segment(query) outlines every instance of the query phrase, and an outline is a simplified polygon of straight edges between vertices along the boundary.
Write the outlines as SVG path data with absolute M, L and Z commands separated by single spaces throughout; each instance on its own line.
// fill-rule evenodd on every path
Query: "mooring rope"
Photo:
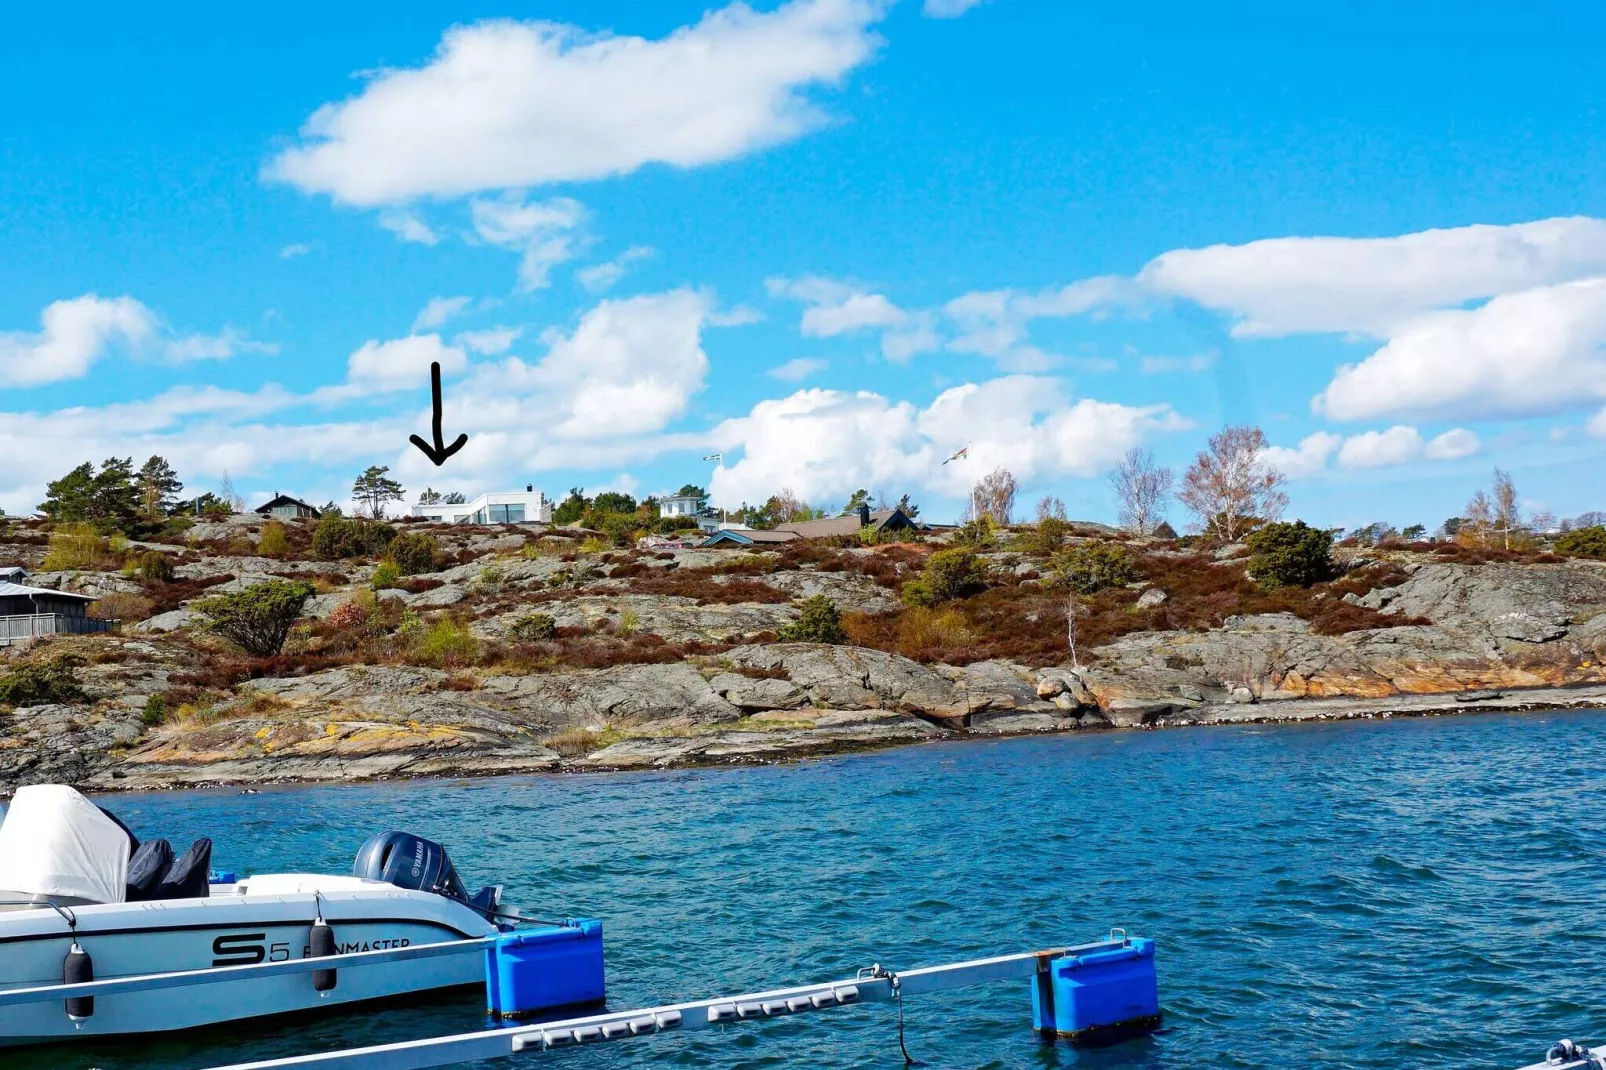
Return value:
M 913 1058 L 905 1043 L 905 1028 L 904 1007 L 901 988 L 901 979 L 895 972 L 875 962 L 868 970 L 868 977 L 874 979 L 888 979 L 897 1010 L 898 1043 L 906 1067 L 918 1067 L 928 1065 Z M 867 971 L 860 970 L 862 976 Z
M 1583 1061 L 1590 1070 L 1606 1070 L 1606 1052 L 1598 1052 L 1567 1039 L 1562 1039 L 1549 1049 L 1546 1058 L 1546 1062 L 1559 1065 L 1575 1061 Z

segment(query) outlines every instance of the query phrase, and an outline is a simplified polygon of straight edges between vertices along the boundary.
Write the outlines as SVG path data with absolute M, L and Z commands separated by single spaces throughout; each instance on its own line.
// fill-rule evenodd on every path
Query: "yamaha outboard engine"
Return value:
M 460 902 L 479 912 L 489 920 L 498 922 L 512 916 L 501 912 L 501 886 L 487 886 L 470 898 L 443 847 L 436 843 L 398 830 L 374 835 L 360 848 L 353 866 L 353 874 L 360 878 L 387 882 L 402 888 L 431 892 Z
M 436 843 L 401 831 L 391 831 L 374 835 L 359 849 L 352 872 L 356 877 L 386 882 L 403 888 L 430 892 L 467 903 L 469 898 L 444 848 Z

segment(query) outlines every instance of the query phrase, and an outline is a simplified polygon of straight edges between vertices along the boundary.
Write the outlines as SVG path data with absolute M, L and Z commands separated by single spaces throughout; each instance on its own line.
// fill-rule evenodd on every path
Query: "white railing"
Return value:
M 93 634 L 109 631 L 117 621 L 65 614 L 0 615 L 0 645 L 5 645 L 22 640 L 56 634 Z
M 1113 950 L 1125 945 L 1120 939 L 1072 947 L 1002 956 L 891 974 L 883 970 L 861 970 L 858 976 L 835 981 L 647 1008 L 605 1013 L 543 1024 L 490 1030 L 233 1065 L 213 1070 L 284 1070 L 316 1066 L 325 1070 L 416 1070 L 670 1032 L 693 1031 L 721 1025 L 783 1017 L 846 1006 L 951 990 L 986 983 L 1034 978 L 1054 958 Z

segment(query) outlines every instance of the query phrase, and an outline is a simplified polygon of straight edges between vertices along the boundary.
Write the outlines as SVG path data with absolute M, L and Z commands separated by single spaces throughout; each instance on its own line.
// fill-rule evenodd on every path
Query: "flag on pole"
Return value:
M 968 457 L 968 446 L 961 448 L 952 456 L 943 462 L 943 466 L 953 461 Z
M 714 461 L 722 464 L 723 460 L 723 453 L 715 453 L 715 454 L 704 456 L 701 460 L 708 461 Z

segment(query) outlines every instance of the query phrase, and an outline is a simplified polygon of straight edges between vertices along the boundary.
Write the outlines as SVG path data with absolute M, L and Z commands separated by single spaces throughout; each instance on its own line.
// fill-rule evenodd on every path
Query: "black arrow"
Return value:
M 439 362 L 431 362 L 432 403 L 433 407 L 432 424 L 434 443 L 433 447 L 417 434 L 410 436 L 410 441 L 416 446 L 438 467 L 463 447 L 468 441 L 467 434 L 460 434 L 450 446 L 443 445 L 441 423 L 442 417 L 441 367 Z

